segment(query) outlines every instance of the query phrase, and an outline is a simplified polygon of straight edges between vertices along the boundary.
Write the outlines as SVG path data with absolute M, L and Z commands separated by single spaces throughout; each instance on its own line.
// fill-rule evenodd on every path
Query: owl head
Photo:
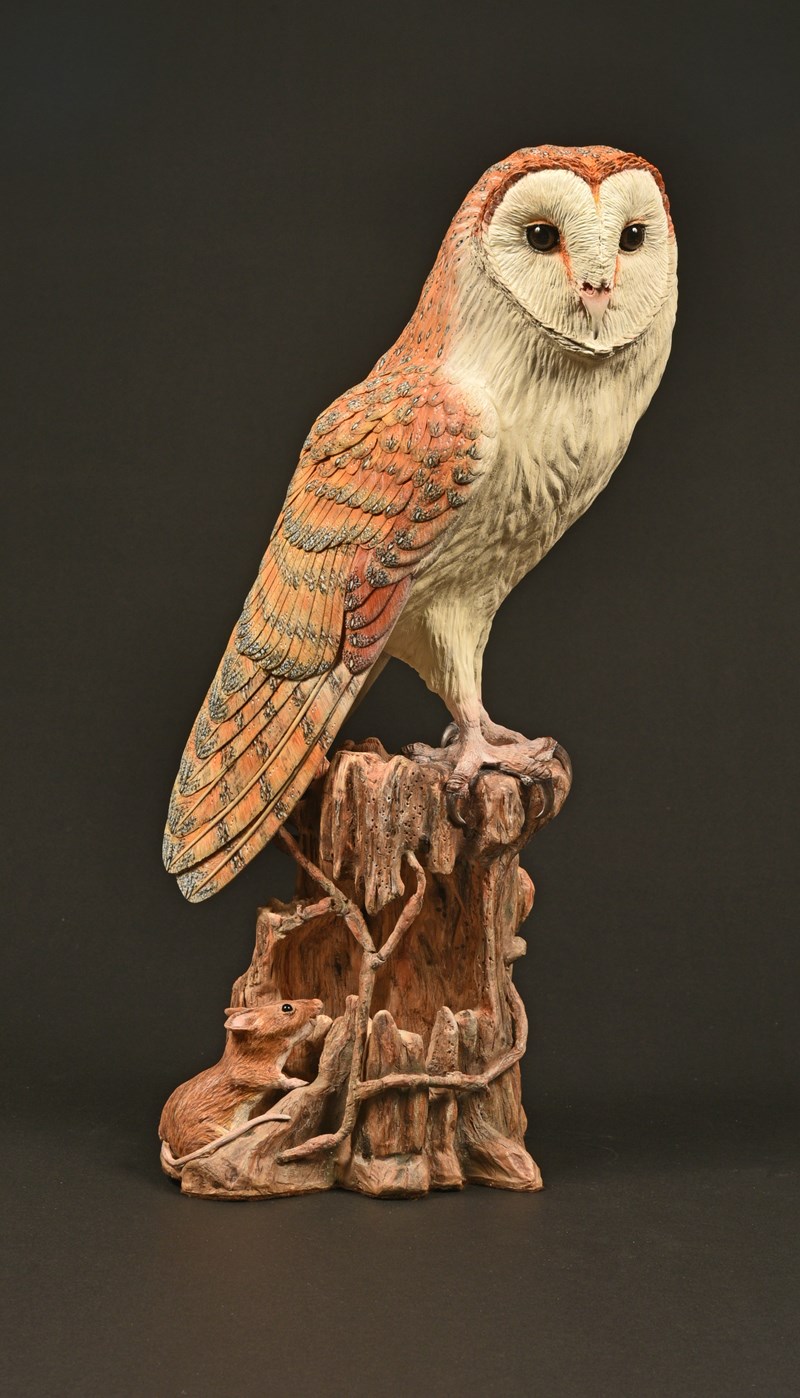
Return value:
M 676 282 L 676 245 L 662 178 L 656 169 L 641 158 L 605 147 L 571 148 L 546 147 L 520 152 L 486 174 L 486 187 L 478 197 L 473 235 L 485 275 L 497 283 L 538 329 L 566 349 L 585 355 L 605 357 L 641 338 L 670 297 Z
M 403 364 L 410 358 L 439 356 L 481 317 L 481 304 L 488 295 L 514 311 L 516 320 L 566 353 L 589 360 L 606 359 L 643 338 L 666 306 L 672 314 L 677 292 L 677 248 L 663 180 L 658 170 L 641 157 L 604 146 L 578 147 L 541 146 L 523 149 L 490 168 L 466 197 L 449 228 L 415 314 L 393 351 Z

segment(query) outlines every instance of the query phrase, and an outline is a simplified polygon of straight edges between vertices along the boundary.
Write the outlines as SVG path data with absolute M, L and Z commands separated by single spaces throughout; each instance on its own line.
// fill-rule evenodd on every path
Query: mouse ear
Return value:
M 242 1030 L 251 1029 L 256 1021 L 254 1017 L 254 1012 L 252 1008 L 242 1007 L 233 1007 L 226 1010 L 226 1021 L 225 1025 L 226 1029 Z

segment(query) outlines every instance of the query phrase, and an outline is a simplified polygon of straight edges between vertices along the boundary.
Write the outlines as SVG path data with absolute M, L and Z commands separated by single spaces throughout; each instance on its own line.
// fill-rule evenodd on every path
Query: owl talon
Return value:
M 402 749 L 404 755 L 414 761 L 427 764 L 433 762 L 437 759 L 437 749 L 420 742 L 405 745 Z
M 470 782 L 464 777 L 451 777 L 445 785 L 445 801 L 448 817 L 451 823 L 461 829 L 467 829 L 467 821 L 462 809 L 470 794 Z
M 451 722 L 444 731 L 440 740 L 440 748 L 446 748 L 451 745 L 457 740 L 460 735 L 460 729 L 457 723 Z
M 535 782 L 552 780 L 552 771 L 545 765 L 535 764 L 526 770 L 515 767 L 508 763 L 497 763 L 495 770 L 511 776 L 520 782 L 526 789 L 531 787 Z

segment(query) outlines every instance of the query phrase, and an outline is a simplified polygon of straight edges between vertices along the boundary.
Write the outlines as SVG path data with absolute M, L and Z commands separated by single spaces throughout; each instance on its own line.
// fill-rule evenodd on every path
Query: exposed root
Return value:
M 426 884 L 425 872 L 413 852 L 406 852 L 406 859 L 414 871 L 418 884 L 399 916 L 393 930 L 380 949 L 375 948 L 364 918 L 360 911 L 298 848 L 295 842 L 284 829 L 280 834 L 285 845 L 306 871 L 334 900 L 338 899 L 337 911 L 344 919 L 362 949 L 362 959 L 359 979 L 353 1052 L 342 1121 L 337 1131 L 315 1137 L 279 1155 L 278 1163 L 313 1157 L 320 1153 L 335 1150 L 352 1132 L 358 1108 L 358 1095 L 369 1021 L 369 1013 L 377 973 L 392 955 L 422 906 Z

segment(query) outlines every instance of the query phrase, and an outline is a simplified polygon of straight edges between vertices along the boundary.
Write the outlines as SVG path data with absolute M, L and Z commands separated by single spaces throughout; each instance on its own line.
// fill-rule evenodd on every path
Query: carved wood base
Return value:
M 259 912 L 252 964 L 234 986 L 231 1005 L 253 1007 L 319 998 L 329 1019 L 318 1018 L 311 1035 L 291 1048 L 282 1074 L 306 1085 L 276 1090 L 275 1048 L 264 1043 L 264 1093 L 234 1125 L 220 1119 L 211 1142 L 177 1159 L 166 1140 L 162 1147 L 162 1166 L 188 1194 L 219 1198 L 258 1198 L 344 1188 L 380 1197 L 410 1197 L 472 1183 L 527 1192 L 541 1188 L 541 1173 L 524 1146 L 526 1121 L 521 1102 L 519 1063 L 528 1037 L 524 1007 L 512 981 L 512 964 L 526 949 L 518 930 L 533 905 L 533 884 L 519 864 L 518 851 L 539 828 L 558 813 L 570 787 L 568 755 L 554 742 L 548 749 L 550 776 L 527 784 L 497 771 L 481 771 L 472 788 L 463 829 L 450 822 L 445 797 L 446 767 L 388 755 L 376 740 L 341 749 L 294 813 L 296 838 L 285 831 L 278 837 L 299 864 L 296 895 L 288 905 L 274 900 Z M 196 1107 L 197 1094 L 179 1088 L 171 1101 L 183 1127 Z

